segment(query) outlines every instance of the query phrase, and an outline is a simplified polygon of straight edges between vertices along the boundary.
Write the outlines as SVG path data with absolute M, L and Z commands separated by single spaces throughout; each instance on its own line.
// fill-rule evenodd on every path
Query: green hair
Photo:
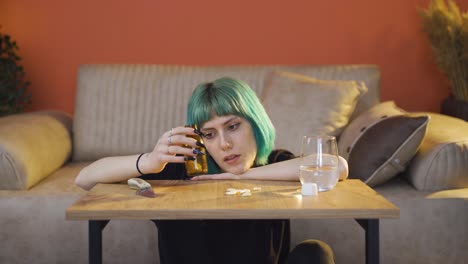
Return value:
M 274 146 L 275 134 L 275 130 L 273 125 L 258 97 L 248 84 L 241 80 L 228 77 L 224 77 L 209 83 L 203 83 L 197 86 L 193 92 L 188 104 L 187 119 L 187 124 L 195 124 L 200 127 L 215 115 L 219 116 L 234 115 L 244 118 L 249 122 L 252 127 L 257 147 L 257 155 L 255 161 L 255 166 L 267 164 L 269 156 Z M 221 171 L 212 158 L 208 156 L 209 169 L 209 173 L 217 173 Z

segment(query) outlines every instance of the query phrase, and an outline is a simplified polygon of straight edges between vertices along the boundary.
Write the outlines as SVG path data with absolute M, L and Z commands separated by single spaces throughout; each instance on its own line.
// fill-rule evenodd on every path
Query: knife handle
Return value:
M 132 179 L 128 179 L 127 183 L 130 188 L 133 189 L 141 190 L 144 189 L 151 188 L 151 186 L 149 183 L 142 179 L 138 178 L 130 178 Z

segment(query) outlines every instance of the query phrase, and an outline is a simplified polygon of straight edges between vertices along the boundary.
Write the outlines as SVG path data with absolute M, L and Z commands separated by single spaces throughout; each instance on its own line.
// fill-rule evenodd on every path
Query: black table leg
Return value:
M 366 264 L 378 264 L 380 260 L 379 231 L 379 219 L 355 219 L 361 226 L 365 231 L 365 236 L 366 258 Z
M 102 232 L 105 227 L 109 221 L 110 220 L 90 220 L 89 223 L 89 263 L 92 264 L 101 264 L 102 262 Z

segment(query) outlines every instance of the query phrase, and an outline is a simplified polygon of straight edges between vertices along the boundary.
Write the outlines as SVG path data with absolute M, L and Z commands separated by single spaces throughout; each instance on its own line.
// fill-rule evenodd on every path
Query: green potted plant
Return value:
M 423 27 L 428 37 L 437 64 L 440 70 L 449 78 L 451 95 L 443 101 L 441 109 L 442 113 L 468 120 L 468 12 L 462 13 L 459 8 L 453 0 L 431 0 L 429 6 L 420 13 L 423 21 Z
M 5 34 L 0 31 L 0 117 L 11 114 L 22 112 L 27 104 L 31 103 L 31 96 L 27 89 L 31 82 L 25 80 L 25 73 L 23 68 L 19 63 L 21 59 L 17 54 L 18 47 L 15 41 L 13 41 L 9 35 Z

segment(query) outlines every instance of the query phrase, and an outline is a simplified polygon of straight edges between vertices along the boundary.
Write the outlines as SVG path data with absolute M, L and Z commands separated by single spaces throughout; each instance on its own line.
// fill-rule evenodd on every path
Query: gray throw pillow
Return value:
M 412 115 L 397 107 L 394 102 L 388 101 L 375 106 L 360 115 L 346 127 L 339 139 L 338 146 L 340 155 L 344 157 L 348 162 L 349 166 L 349 178 L 359 179 L 371 186 L 376 186 L 385 182 L 405 170 L 408 163 L 416 153 L 421 143 L 424 136 L 429 118 L 427 115 Z

